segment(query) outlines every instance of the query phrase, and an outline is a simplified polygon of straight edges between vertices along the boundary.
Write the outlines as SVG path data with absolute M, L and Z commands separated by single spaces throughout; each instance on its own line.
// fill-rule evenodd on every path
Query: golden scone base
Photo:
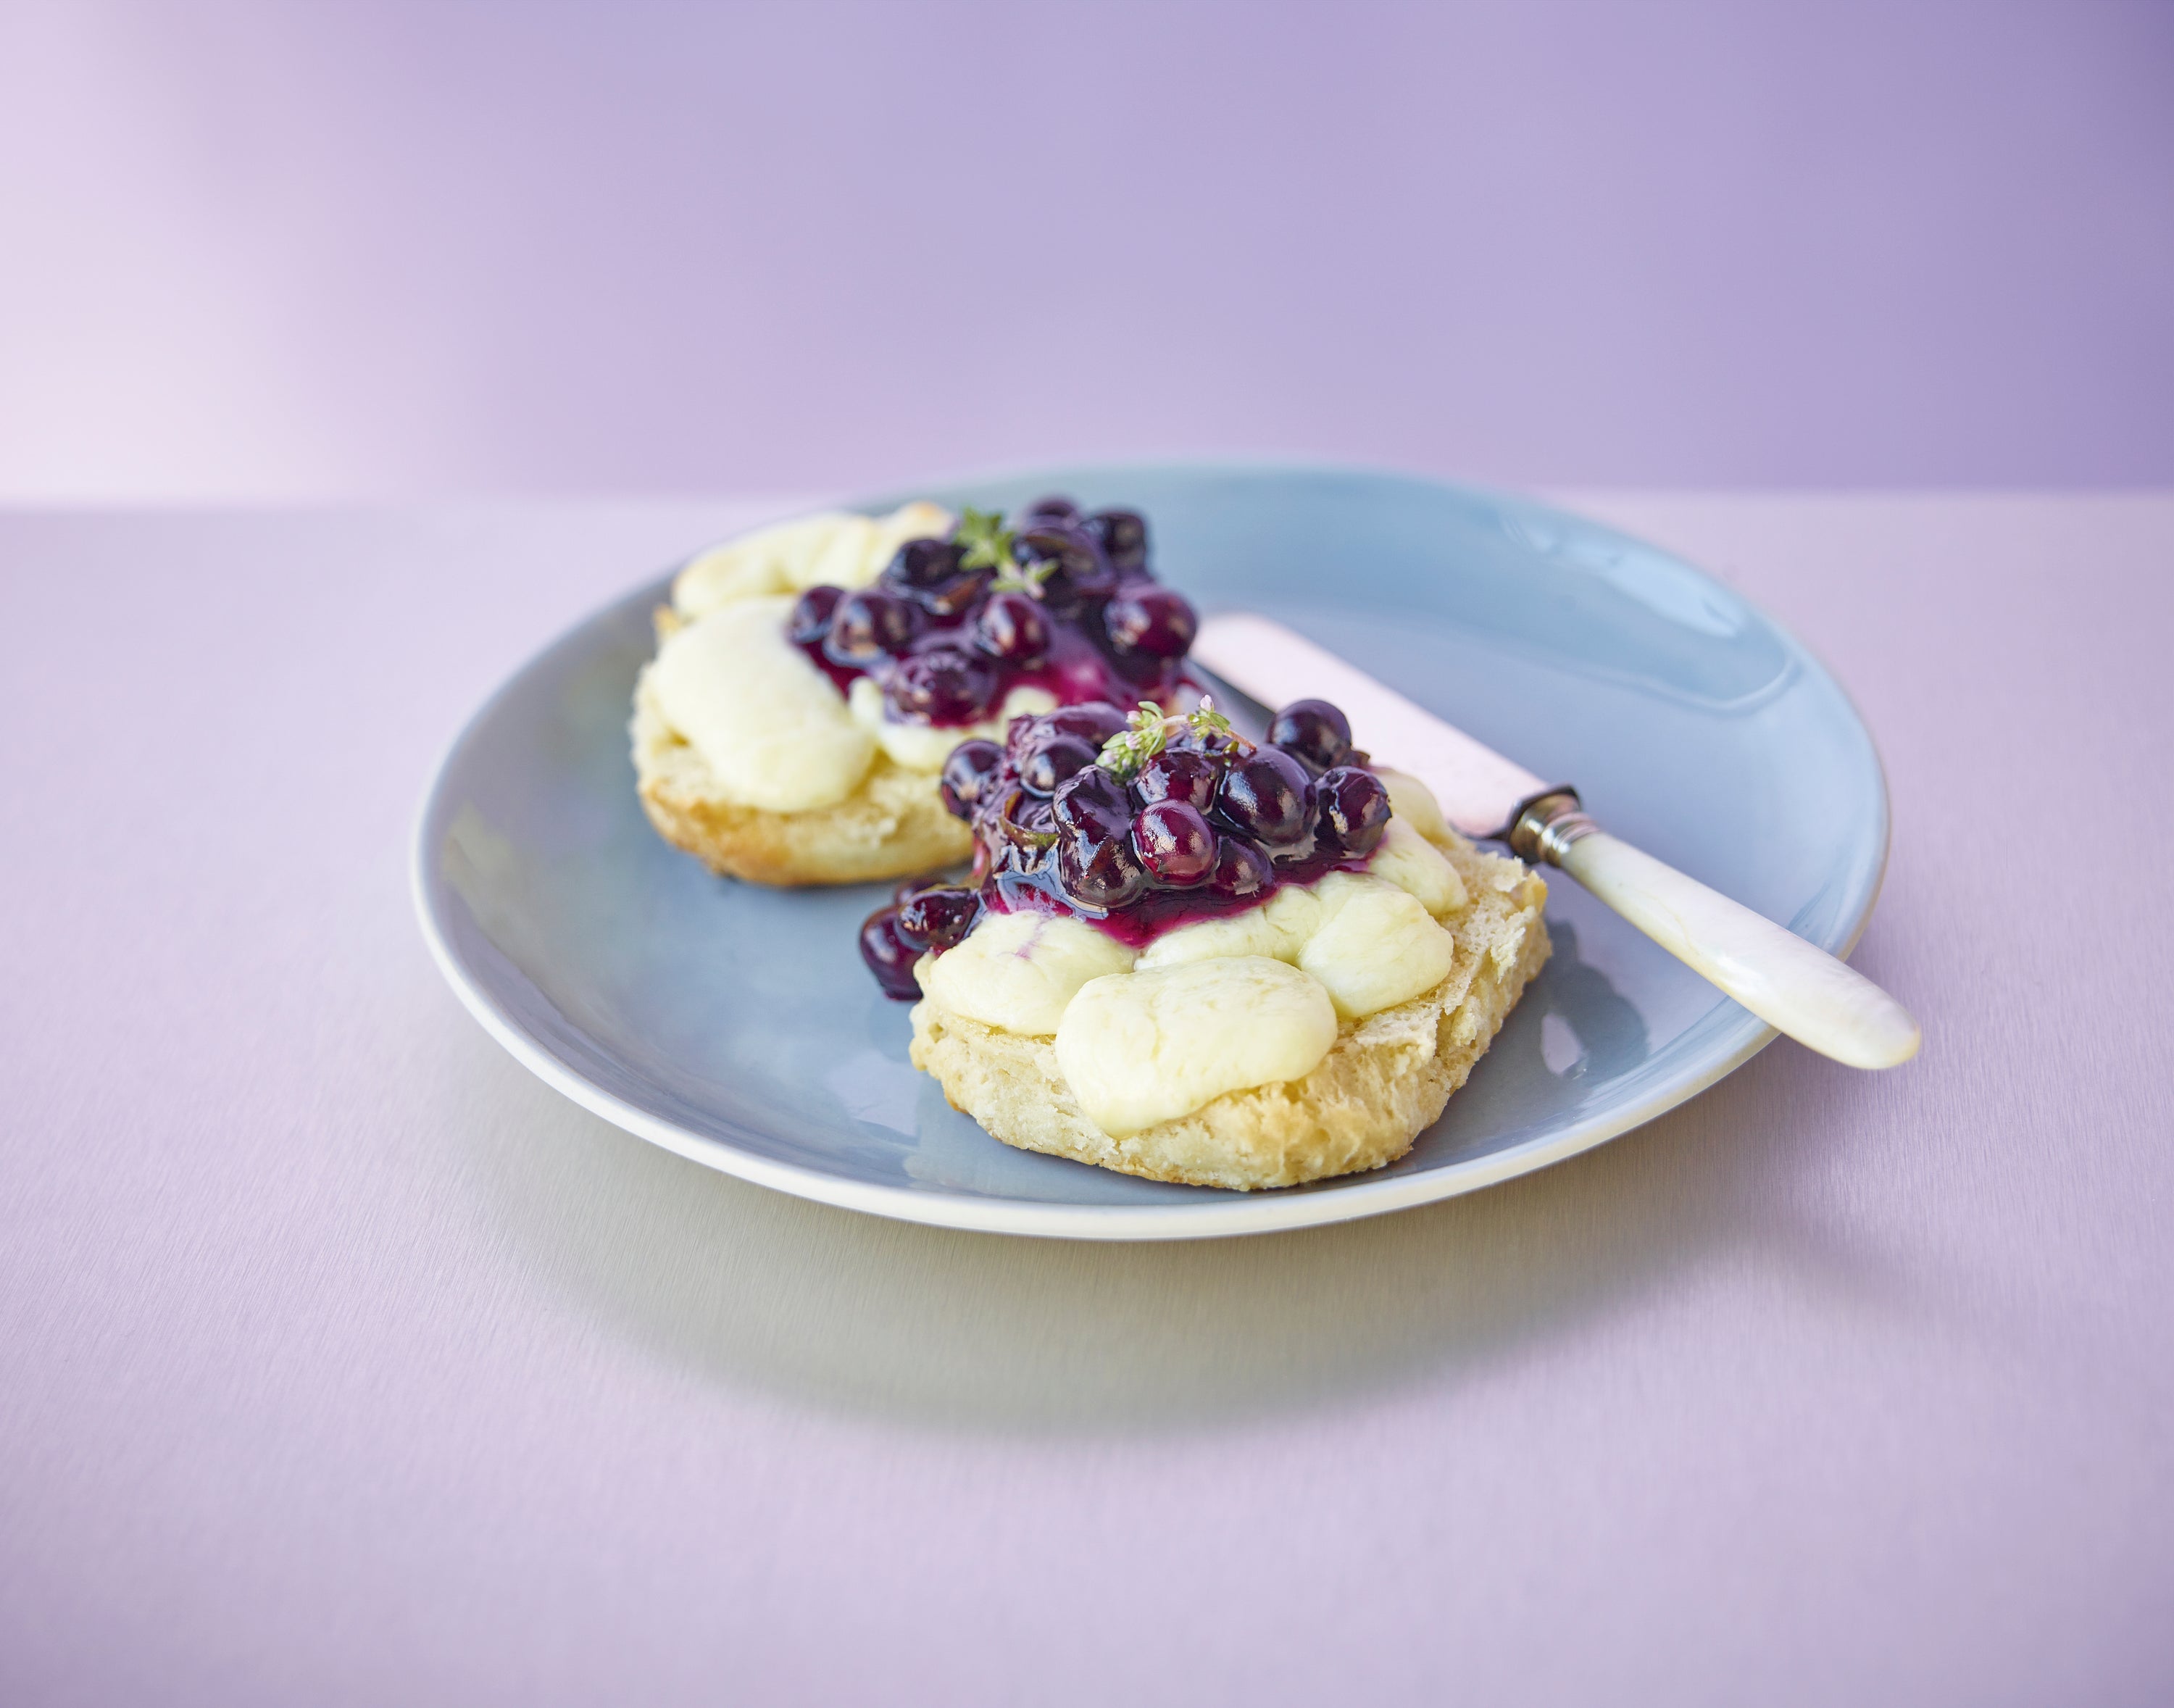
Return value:
M 650 821 L 667 842 L 699 858 L 717 873 L 777 886 L 852 884 L 902 877 L 961 862 L 971 857 L 972 838 L 967 825 L 944 809 L 933 776 L 906 770 L 880 751 L 855 793 L 830 807 L 784 813 L 718 799 L 711 775 L 695 749 L 671 730 L 658 711 L 645 672 L 637 689 L 631 734 L 640 796 Z
M 1382 1167 L 1403 1155 L 1462 1086 L 1551 950 L 1543 917 L 1546 884 L 1516 860 L 1487 854 L 1455 838 L 1436 842 L 1464 879 L 1469 905 L 1446 923 L 1457 941 L 1455 962 L 1444 981 L 1423 997 L 1343 1026 L 1328 1057 L 1304 1078 L 1220 1095 L 1194 1112 L 1118 1140 L 1104 1133 L 1082 1114 L 1058 1067 L 1053 1040 L 1000 1031 L 923 1000 L 913 1009 L 912 1063 L 938 1078 L 950 1103 L 1004 1143 L 1155 1180 L 1241 1190 L 1277 1187 Z

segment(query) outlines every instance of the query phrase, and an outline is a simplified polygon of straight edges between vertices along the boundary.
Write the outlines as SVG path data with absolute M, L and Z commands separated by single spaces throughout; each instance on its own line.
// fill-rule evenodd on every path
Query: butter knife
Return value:
M 1576 789 L 1543 780 L 1286 627 L 1253 613 L 1230 613 L 1203 619 L 1191 660 L 1271 709 L 1302 698 L 1321 698 L 1342 708 L 1363 749 L 1425 782 L 1440 800 L 1447 819 L 1468 838 L 1505 841 L 1523 859 L 1561 868 L 1611 909 L 1776 1030 L 1841 1062 L 1862 1068 L 1890 1068 L 1912 1057 L 1920 1046 L 1920 1028 L 1908 1012 L 1879 986 L 1783 927 L 1603 830 L 1583 810 Z

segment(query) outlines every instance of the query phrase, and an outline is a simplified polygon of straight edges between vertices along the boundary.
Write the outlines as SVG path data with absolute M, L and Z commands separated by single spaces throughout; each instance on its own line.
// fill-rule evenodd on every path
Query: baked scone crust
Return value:
M 1463 1084 L 1551 950 L 1543 916 L 1546 884 L 1517 859 L 1485 853 L 1454 835 L 1431 839 L 1457 869 L 1469 899 L 1463 911 L 1443 922 L 1457 941 L 1452 972 L 1426 995 L 1342 1026 L 1327 1058 L 1303 1078 L 1220 1095 L 1192 1114 L 1116 1140 L 1083 1115 L 1059 1068 L 1052 1039 L 1002 1032 L 923 999 L 912 1010 L 911 1062 L 939 1080 L 950 1103 L 1004 1143 L 1159 1181 L 1243 1190 L 1283 1186 L 1382 1167 L 1403 1155 Z
M 901 877 L 965 862 L 973 852 L 971 829 L 944 809 L 935 776 L 905 769 L 880 750 L 855 792 L 833 806 L 785 813 L 724 800 L 704 759 L 664 721 L 646 667 L 636 685 L 631 738 L 640 796 L 649 819 L 664 840 L 724 875 L 776 886 L 851 884 Z

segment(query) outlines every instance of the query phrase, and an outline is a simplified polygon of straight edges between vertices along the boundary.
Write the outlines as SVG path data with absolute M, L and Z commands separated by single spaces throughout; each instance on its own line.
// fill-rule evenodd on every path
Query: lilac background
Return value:
M 1317 453 L 1517 482 L 1698 484 L 2158 484 L 2174 476 L 2174 8 L 2160 3 L 1286 5 L 591 5 L 14 0 L 0 13 L 0 497 L 842 489 L 970 465 L 1086 454 L 1237 450 Z

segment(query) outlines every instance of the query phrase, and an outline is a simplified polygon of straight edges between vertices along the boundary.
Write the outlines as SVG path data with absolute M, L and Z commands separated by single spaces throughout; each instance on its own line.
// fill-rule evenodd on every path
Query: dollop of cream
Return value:
M 1414 776 L 1382 765 L 1372 767 L 1389 795 L 1393 819 L 1401 819 L 1430 840 L 1447 840 L 1452 835 L 1438 801 L 1426 784 Z
M 918 974 L 925 992 L 945 1008 L 999 1030 L 1029 1036 L 1054 1035 L 1076 994 L 1095 979 L 1129 971 L 1136 960 L 1132 951 L 1095 927 L 1073 917 L 1023 911 L 986 914 L 965 939 L 943 954 L 922 962 Z
M 1322 905 L 1322 922 L 1299 953 L 1298 966 L 1324 986 L 1339 1016 L 1356 1020 L 1423 995 L 1448 976 L 1454 959 L 1455 941 L 1414 895 L 1380 878 L 1331 872 L 1314 889 Z
M 1222 957 L 1262 956 L 1296 965 L 1302 947 L 1320 923 L 1321 901 L 1311 889 L 1286 885 L 1278 889 L 1266 905 L 1241 912 L 1212 917 L 1168 931 L 1151 941 L 1141 954 L 1139 965 L 1143 970 Z
M 820 584 L 857 589 L 873 582 L 901 544 L 911 539 L 948 536 L 955 521 L 944 506 L 917 500 L 879 519 L 843 511 L 825 512 L 771 526 L 711 548 L 692 559 L 675 578 L 672 595 L 673 608 L 683 618 L 698 618 L 736 601 L 799 592 Z
M 1262 907 L 1199 921 L 1163 933 L 1140 952 L 1139 970 L 1221 957 L 1263 956 L 1315 970 L 1342 994 L 1338 1008 L 1354 1019 L 1409 999 L 1447 975 L 1438 932 L 1420 932 L 1419 918 L 1452 916 L 1468 904 L 1462 879 L 1447 858 L 1411 827 L 1393 818 L 1365 876 L 1333 872 L 1312 886 L 1284 885 Z M 1360 916 L 1313 949 L 1324 927 L 1354 899 L 1372 897 Z M 1410 994 L 1394 994 L 1439 962 L 1443 970 Z M 1354 958 L 1385 963 L 1373 976 L 1344 964 Z M 1418 903 L 1420 912 L 1398 906 L 1382 892 L 1400 892 Z
M 1102 1132 L 1118 1138 L 1190 1114 L 1221 1095 L 1304 1077 L 1321 1062 L 1335 1042 L 1338 1023 L 1328 994 L 1319 981 L 1278 959 L 1241 954 L 1095 978 L 1081 987 L 1065 1009 L 1054 1040 L 1057 1062 L 1082 1111 Z
M 1449 862 L 1411 831 L 1423 851 L 1385 843 L 1387 873 L 1330 872 L 1311 886 L 1284 885 L 1263 906 L 1198 922 L 1158 936 L 1138 957 L 1090 923 L 1064 916 L 988 914 L 960 946 L 920 965 L 923 991 L 944 1008 L 1025 1036 L 1053 1036 L 1059 1067 L 1087 1118 L 1116 1138 L 1190 1113 L 1224 1093 L 1304 1077 L 1333 1047 L 1339 1022 L 1352 1023 L 1427 994 L 1452 973 L 1456 941 L 1429 909 L 1465 905 L 1463 884 Z
M 732 600 L 679 629 L 663 641 L 649 677 L 663 721 L 699 753 L 722 797 L 735 803 L 782 813 L 832 806 L 853 793 L 872 764 L 877 743 L 855 720 L 828 678 L 785 637 L 784 624 L 794 597 L 789 594 Z
M 1381 875 L 1332 872 L 1311 886 L 1285 885 L 1262 906 L 1197 922 L 1160 934 L 1135 957 L 1082 920 L 1025 913 L 988 915 L 963 943 L 927 965 L 923 987 L 946 1007 L 1004 1030 L 1039 1036 L 1057 1030 L 1067 1002 L 1086 978 L 1118 970 L 1094 958 L 1123 959 L 1124 969 L 1144 973 L 1239 960 L 1265 959 L 1285 964 L 1320 986 L 1338 1015 L 1353 1022 L 1423 995 L 1448 976 L 1454 959 L 1455 938 L 1433 917 L 1420 889 L 1463 905 L 1463 888 L 1453 868 L 1430 848 L 1441 873 L 1414 855 L 1392 870 L 1404 884 Z
M 938 727 L 895 719 L 889 716 L 883 690 L 873 678 L 864 676 L 853 679 L 846 697 L 851 715 L 893 760 L 905 769 L 931 775 L 939 772 L 953 749 L 964 740 L 979 738 L 1001 743 L 1009 722 L 1015 716 L 1037 715 L 1056 709 L 1057 696 L 1039 687 L 1023 685 L 1009 691 L 996 717 L 970 726 Z
M 1385 830 L 1384 836 L 1368 862 L 1367 872 L 1397 886 L 1418 900 L 1429 914 L 1439 918 L 1463 911 L 1468 900 L 1462 878 L 1447 858 L 1405 819 L 1393 816 Z

